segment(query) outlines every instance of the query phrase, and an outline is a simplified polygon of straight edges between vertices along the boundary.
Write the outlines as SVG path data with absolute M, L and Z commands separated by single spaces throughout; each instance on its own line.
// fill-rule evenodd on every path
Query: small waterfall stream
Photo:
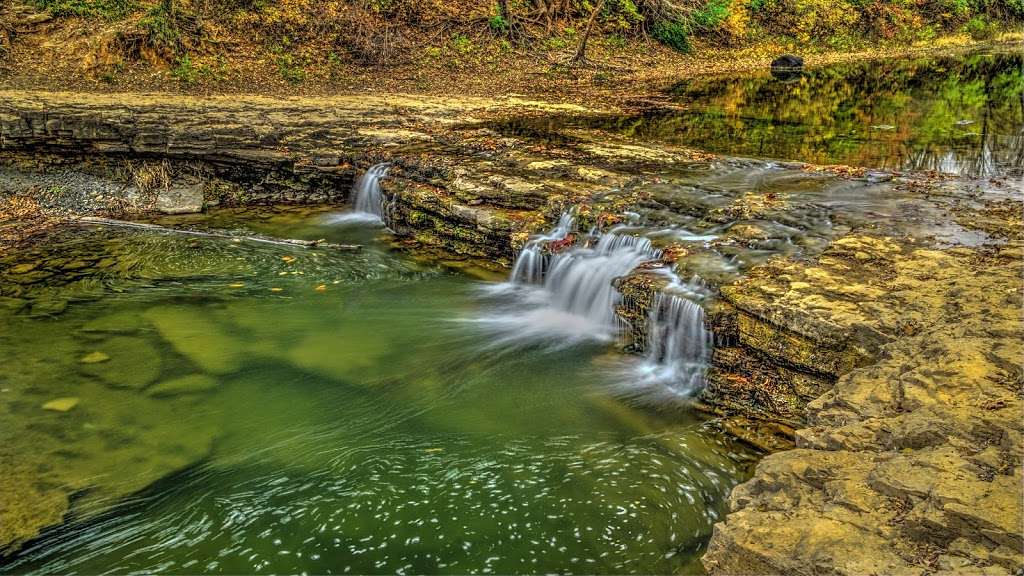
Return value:
M 713 342 L 711 333 L 705 328 L 703 307 L 691 300 L 677 294 L 659 293 L 654 300 L 648 316 L 646 355 L 638 370 L 643 383 L 671 385 L 672 390 L 678 394 L 688 395 L 700 390 L 704 383 L 704 375 L 710 359 Z
M 610 332 L 617 331 L 618 325 L 614 307 L 621 301 L 621 295 L 613 286 L 614 279 L 626 275 L 643 262 L 661 257 L 660 252 L 653 248 L 649 240 L 642 237 L 606 233 L 598 235 L 592 242 L 594 247 L 573 247 L 551 256 L 543 284 L 545 289 L 551 294 L 553 305 L 559 309 L 575 315 L 587 318 L 595 325 L 605 327 Z
M 571 213 L 567 212 L 562 214 L 555 228 L 548 233 L 532 237 L 524 246 L 514 263 L 510 279 L 512 283 L 531 284 L 539 284 L 543 282 L 547 259 L 545 255 L 549 243 L 567 240 L 575 227 L 575 219 Z
M 336 223 L 383 223 L 385 219 L 385 198 L 382 191 L 380 182 L 387 174 L 391 165 L 387 163 L 381 163 L 371 167 L 357 179 L 353 187 L 350 201 L 353 211 L 332 216 L 329 221 Z

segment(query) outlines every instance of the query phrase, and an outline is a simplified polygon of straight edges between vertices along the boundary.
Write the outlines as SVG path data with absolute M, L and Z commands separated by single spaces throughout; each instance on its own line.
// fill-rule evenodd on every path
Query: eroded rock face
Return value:
M 1020 485 L 1024 404 L 1020 396 L 1024 333 L 1020 320 L 1022 252 L 1019 242 L 998 248 L 938 250 L 902 245 L 892 240 L 852 237 L 841 241 L 814 266 L 776 262 L 726 294 L 755 327 L 739 337 L 794 364 L 834 374 L 852 362 L 866 364 L 841 376 L 834 388 L 806 405 L 807 428 L 796 431 L 798 449 L 769 455 L 761 462 L 753 479 L 733 492 L 729 518 L 717 526 L 704 562 L 711 573 L 859 574 L 874 573 L 924 574 L 933 572 L 1012 573 L 1024 566 Z M 836 337 L 825 354 L 806 355 L 806 350 L 771 347 L 761 333 L 789 331 L 787 342 L 816 337 L 827 326 Z

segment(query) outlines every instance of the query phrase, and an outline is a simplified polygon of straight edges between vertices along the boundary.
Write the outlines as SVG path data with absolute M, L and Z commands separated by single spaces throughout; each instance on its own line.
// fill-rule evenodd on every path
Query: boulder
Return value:
M 776 70 L 780 69 L 785 70 L 803 69 L 804 63 L 803 58 L 797 55 L 789 54 L 784 54 L 775 58 L 771 63 L 771 69 Z
M 772 76 L 779 80 L 786 81 L 794 80 L 802 74 L 804 62 L 802 57 L 790 54 L 784 54 L 772 60 L 771 67 L 771 72 Z
M 204 204 L 203 187 L 202 183 L 171 186 L 159 192 L 153 209 L 166 214 L 188 214 L 201 212 Z

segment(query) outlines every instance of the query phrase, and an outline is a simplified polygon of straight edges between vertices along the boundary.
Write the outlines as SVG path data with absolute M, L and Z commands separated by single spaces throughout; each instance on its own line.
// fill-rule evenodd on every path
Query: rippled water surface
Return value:
M 0 325 L 1 470 L 9 499 L 29 517 L 58 517 L 70 498 L 70 522 L 46 533 L 0 564 L 2 572 L 321 573 L 660 573 L 700 571 L 697 560 L 732 486 L 746 478 L 755 457 L 686 410 L 653 413 L 621 402 L 606 375 L 620 359 L 603 344 L 505 349 L 463 320 L 481 314 L 480 282 L 467 276 L 413 261 L 386 248 L 379 228 L 332 224 L 324 212 L 286 211 L 217 212 L 192 224 L 366 244 L 362 252 L 340 252 L 113 229 L 70 230 L 3 267 L 3 321 Z

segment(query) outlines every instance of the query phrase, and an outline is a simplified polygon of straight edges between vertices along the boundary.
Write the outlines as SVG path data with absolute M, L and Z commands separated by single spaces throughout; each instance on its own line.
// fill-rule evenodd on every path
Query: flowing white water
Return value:
M 500 307 L 476 322 L 495 334 L 494 345 L 504 345 L 540 342 L 558 347 L 588 340 L 611 341 L 621 333 L 622 327 L 615 310 L 622 297 L 613 285 L 614 279 L 627 275 L 644 262 L 660 258 L 660 253 L 646 237 L 620 233 L 630 228 L 618 228 L 607 233 L 583 235 L 581 240 L 575 239 L 575 218 L 566 212 L 551 231 L 531 238 L 517 257 L 508 283 L 496 287 L 495 293 L 508 300 Z M 649 314 L 646 352 L 643 360 L 632 365 L 625 377 L 632 392 L 690 395 L 702 387 L 712 345 L 710 332 L 705 328 L 703 310 L 699 303 L 706 293 L 699 281 L 684 282 L 668 269 L 657 269 L 672 278 L 667 291 L 656 296 Z
M 567 212 L 562 214 L 555 228 L 548 233 L 539 235 L 529 239 L 516 259 L 511 275 L 511 282 L 523 284 L 539 284 L 543 281 L 545 272 L 547 259 L 545 253 L 550 242 L 562 240 L 574 231 L 575 219 L 571 213 Z
M 382 163 L 373 166 L 358 178 L 353 188 L 351 200 L 354 211 L 333 216 L 329 221 L 337 223 L 358 222 L 383 222 L 385 213 L 384 198 L 380 182 L 388 173 L 390 165 L 386 163 Z
M 617 337 L 621 328 L 614 311 L 622 297 L 613 286 L 614 279 L 628 274 L 642 262 L 658 258 L 660 254 L 646 238 L 613 232 L 583 235 L 579 241 L 574 237 L 575 221 L 571 213 L 565 213 L 551 231 L 531 238 L 517 257 L 509 282 L 494 288 L 497 294 L 508 299 L 496 310 L 477 322 L 496 335 L 495 344 L 531 343 L 542 342 L 558 347 L 585 341 L 610 341 Z
M 622 298 L 612 284 L 616 278 L 627 275 L 642 262 L 659 258 L 660 254 L 647 238 L 610 233 L 599 235 L 593 248 L 577 247 L 552 256 L 544 281 L 544 288 L 550 293 L 553 307 L 589 319 L 593 324 L 603 327 L 610 332 L 617 329 L 615 307 Z
M 646 356 L 637 371 L 641 384 L 649 386 L 664 386 L 673 393 L 679 395 L 690 395 L 703 387 L 705 374 L 712 350 L 712 334 L 705 328 L 703 308 L 694 301 L 679 295 L 660 292 L 655 298 L 648 316 Z

